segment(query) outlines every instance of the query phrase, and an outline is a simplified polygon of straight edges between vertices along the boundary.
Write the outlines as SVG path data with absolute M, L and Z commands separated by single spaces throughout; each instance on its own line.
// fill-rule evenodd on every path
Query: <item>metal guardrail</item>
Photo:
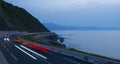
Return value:
M 38 44 L 38 43 L 25 40 L 18 37 L 20 39 L 26 42 L 33 43 L 35 43 L 41 46 L 43 46 L 47 48 L 52 48 L 50 49 L 56 50 L 60 53 L 66 55 L 80 59 L 82 59 L 82 60 L 90 62 L 94 64 L 120 64 L 120 62 L 114 61 L 107 59 L 102 58 L 89 55 L 81 53 L 74 52 L 62 49 L 54 47 L 53 47 L 46 45 Z

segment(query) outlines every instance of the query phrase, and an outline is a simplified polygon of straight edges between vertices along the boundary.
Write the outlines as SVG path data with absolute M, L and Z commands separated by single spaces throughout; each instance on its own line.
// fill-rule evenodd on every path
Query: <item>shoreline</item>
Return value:
M 57 48 L 58 48 L 70 51 L 72 52 L 81 53 L 85 55 L 90 56 L 97 57 L 102 59 L 109 60 L 113 61 L 120 62 L 120 60 L 118 59 L 111 58 L 109 57 L 96 54 L 91 53 L 78 50 L 74 49 L 75 48 L 70 48 L 70 49 L 62 47 L 51 45 L 46 44 L 38 41 L 37 39 L 33 38 L 35 35 L 36 34 L 29 34 L 31 35 L 27 34 L 29 35 L 23 35 L 19 37 L 26 40 L 28 40 L 33 42 L 37 42 L 39 44 L 50 46 Z M 27 39 L 26 38 L 27 36 Z M 29 38 L 28 39 L 28 37 L 29 37 Z

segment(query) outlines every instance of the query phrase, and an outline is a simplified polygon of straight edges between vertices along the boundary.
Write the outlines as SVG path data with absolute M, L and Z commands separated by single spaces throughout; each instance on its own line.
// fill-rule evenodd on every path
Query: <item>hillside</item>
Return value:
M 44 25 L 39 22 L 39 20 L 38 20 L 26 11 L 26 10 L 19 7 L 13 5 L 2 0 L 0 0 L 0 30 L 12 30 L 25 31 L 40 32 L 48 32 L 49 31 Z

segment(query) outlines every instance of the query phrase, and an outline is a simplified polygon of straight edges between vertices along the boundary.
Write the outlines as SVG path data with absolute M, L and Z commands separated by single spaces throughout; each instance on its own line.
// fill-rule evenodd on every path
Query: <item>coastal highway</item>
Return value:
M 0 49 L 1 51 L 4 55 L 6 59 L 8 64 L 91 64 L 93 63 L 86 62 L 82 60 L 78 59 L 68 56 L 60 54 L 56 52 L 51 51 L 47 52 L 45 52 L 31 48 L 19 43 L 14 43 L 11 41 L 4 41 L 2 37 L 0 40 Z M 12 38 L 11 36 L 10 38 Z

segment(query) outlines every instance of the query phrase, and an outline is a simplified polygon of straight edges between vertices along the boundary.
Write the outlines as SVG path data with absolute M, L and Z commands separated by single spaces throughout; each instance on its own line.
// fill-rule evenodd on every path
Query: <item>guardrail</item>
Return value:
M 62 49 L 49 46 L 40 44 L 37 45 L 40 45 L 50 49 L 55 50 L 59 53 L 73 57 L 84 60 L 85 61 L 92 62 L 94 64 L 120 64 L 120 62 L 115 61 L 103 58 L 93 56 L 81 53 L 74 52 Z M 20 38 L 21 40 L 31 43 L 31 41 L 28 41 Z M 37 44 L 38 43 L 34 42 L 35 43 Z M 32 41 L 32 43 L 33 43 L 33 42 Z

